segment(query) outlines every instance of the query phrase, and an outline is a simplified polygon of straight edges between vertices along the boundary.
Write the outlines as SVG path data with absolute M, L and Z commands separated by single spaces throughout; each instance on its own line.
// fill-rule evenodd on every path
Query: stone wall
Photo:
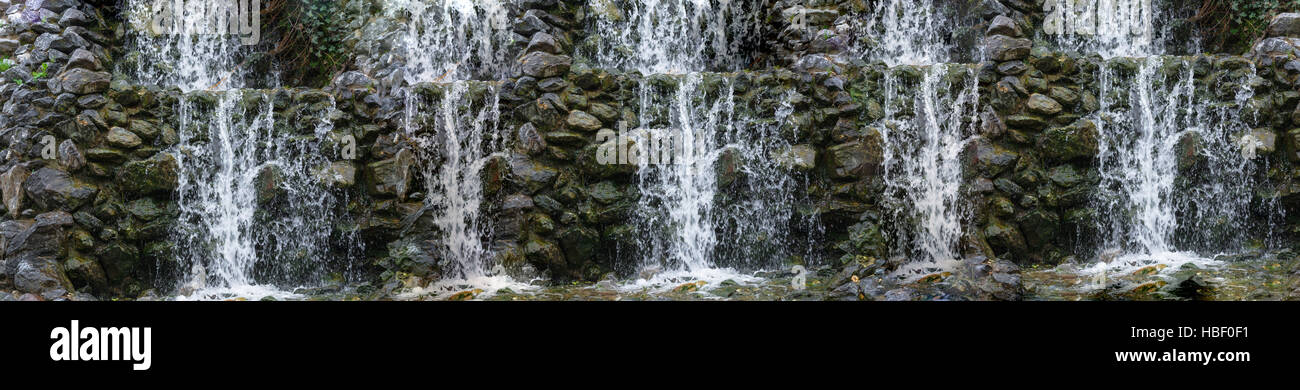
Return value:
M 4 216 L 0 225 L 0 291 L 31 299 L 133 298 L 173 290 L 179 273 L 174 262 L 178 143 L 176 106 L 183 99 L 202 99 L 202 95 L 127 84 L 123 75 L 112 72 L 112 49 L 124 35 L 115 7 L 95 1 L 46 0 L 39 11 L 0 0 L 10 22 L 34 13 L 39 18 L 0 26 L 0 56 L 16 60 L 0 82 L 0 145 L 5 149 L 0 179 Z M 683 78 L 596 69 L 574 57 L 574 43 L 584 40 L 585 0 L 525 0 L 509 12 L 516 37 L 510 78 L 470 83 L 465 110 L 475 110 L 494 93 L 502 109 L 497 127 L 515 141 L 483 168 L 485 212 L 495 234 L 490 246 L 510 273 L 546 272 L 554 281 L 597 280 L 612 272 L 628 275 L 639 256 L 638 233 L 629 220 L 640 197 L 634 166 L 596 164 L 599 132 L 637 126 L 642 85 L 673 91 Z M 960 85 L 976 76 L 981 106 L 978 134 L 964 151 L 963 199 L 971 209 L 960 250 L 968 260 L 968 297 L 1018 299 L 1017 265 L 1052 264 L 1094 256 L 1092 191 L 1097 185 L 1097 127 L 1088 116 L 1098 110 L 1098 72 L 1103 66 L 1134 67 L 1136 63 L 1053 51 L 1034 38 L 1036 6 L 1021 0 L 962 2 L 971 21 L 959 26 L 961 39 L 984 49 L 946 75 L 948 85 Z M 868 298 L 886 293 L 868 277 L 898 267 L 901 260 L 890 257 L 889 222 L 881 218 L 881 138 L 874 126 L 882 117 L 883 78 L 889 73 L 915 84 L 923 69 L 837 59 L 844 36 L 834 21 L 869 9 L 866 1 L 811 1 L 822 34 L 794 34 L 783 17 L 770 17 L 764 59 L 743 72 L 699 74 L 703 100 L 730 93 L 738 113 L 761 117 L 788 103 L 795 113 L 777 125 L 792 157 L 785 173 L 805 184 L 794 190 L 798 214 L 790 223 L 797 236 L 814 237 L 816 257 L 845 270 L 833 282 L 842 296 Z M 358 159 L 330 163 L 320 185 L 347 200 L 337 216 L 337 235 L 358 238 L 344 242 L 363 251 L 329 248 L 357 269 L 353 282 L 379 284 L 378 294 L 393 291 L 409 278 L 438 279 L 449 262 L 434 249 L 440 237 L 422 192 L 442 157 L 417 143 L 404 122 L 405 102 L 438 103 L 448 86 L 428 83 L 402 88 L 401 59 L 385 54 L 383 44 L 358 40 L 358 63 L 323 90 L 288 88 L 264 92 L 284 102 L 274 107 L 287 124 L 301 121 L 304 106 L 327 110 L 334 127 L 326 137 L 303 133 L 301 141 L 320 146 L 343 134 L 358 140 Z M 1248 112 L 1266 169 L 1256 200 L 1261 219 L 1282 216 L 1279 236 L 1290 241 L 1299 230 L 1300 156 L 1300 42 L 1285 18 L 1249 57 L 1205 55 L 1181 58 L 1222 105 L 1238 105 L 1224 80 L 1248 79 L 1254 95 L 1237 108 Z M 745 197 L 743 180 L 723 159 L 720 202 Z M 392 24 L 375 24 L 374 2 L 354 1 L 357 29 L 388 28 L 376 36 L 393 33 Z M 772 15 L 780 15 L 790 1 L 773 1 Z M 327 273 L 344 266 L 326 263 Z

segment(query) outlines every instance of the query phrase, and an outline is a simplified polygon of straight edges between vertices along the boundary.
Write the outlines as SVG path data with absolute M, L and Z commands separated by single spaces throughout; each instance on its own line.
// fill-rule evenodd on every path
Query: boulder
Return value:
M 988 55 L 990 60 L 997 61 L 1006 61 L 1023 60 L 1028 57 L 1033 44 L 1030 40 L 1021 38 L 1014 38 L 1003 35 L 993 35 L 985 38 L 984 42 L 985 50 Z
M 873 143 L 865 141 L 854 141 L 833 146 L 827 150 L 831 176 L 838 179 L 859 178 L 877 174 L 883 161 L 883 155 L 878 143 Z
M 603 126 L 600 120 L 594 116 L 585 112 L 576 110 L 570 112 L 568 117 L 566 123 L 570 129 L 575 129 L 587 132 L 593 132 L 602 128 Z
M 111 75 L 106 72 L 97 72 L 82 68 L 75 68 L 65 72 L 59 76 L 62 91 L 82 95 L 105 92 L 109 87 L 111 80 Z
M 123 165 L 119 170 L 117 177 L 117 182 L 124 193 L 128 195 L 138 195 L 169 194 L 179 186 L 179 166 L 175 157 L 168 153 L 159 153 L 149 159 L 129 162 Z
M 998 15 L 991 21 L 990 26 L 986 32 L 986 36 L 1001 35 L 1011 37 L 1022 37 L 1023 35 L 1022 30 L 1016 24 L 1014 20 L 1004 15 Z
M 1063 108 L 1061 104 L 1055 100 L 1045 95 L 1034 93 L 1029 98 L 1026 104 L 1028 110 L 1033 113 L 1042 115 L 1051 116 L 1055 115 L 1061 112 Z
M 368 164 L 365 170 L 370 193 L 376 195 L 383 195 L 394 196 L 404 200 L 411 180 L 411 168 L 414 164 L 412 153 L 407 149 L 402 149 L 392 158 Z
M 22 188 L 23 183 L 26 181 L 30 173 L 26 167 L 22 165 L 16 165 L 0 175 L 0 196 L 7 211 L 10 218 L 16 218 L 22 210 L 25 194 Z
M 549 187 L 559 173 L 556 169 L 531 160 L 524 155 L 514 154 L 510 158 L 511 176 L 521 185 L 527 190 L 527 194 L 532 194 L 542 189 Z
M 73 289 L 72 283 L 67 278 L 58 260 L 64 253 L 65 229 L 74 224 L 72 216 L 66 212 L 56 211 L 37 215 L 34 220 L 13 220 L 0 223 L 0 247 L 3 251 L 4 262 L 0 268 L 0 273 L 14 285 L 19 291 L 36 294 L 46 299 L 55 299 L 64 296 Z
M 521 67 L 521 71 L 525 74 L 539 79 L 563 76 L 567 74 L 572 64 L 572 60 L 569 56 L 556 55 L 540 51 L 535 51 L 525 55 L 520 59 Z
M 72 211 L 92 200 L 99 190 L 95 187 L 77 182 L 65 171 L 49 167 L 44 167 L 34 172 L 24 182 L 23 186 L 28 198 L 32 199 L 35 204 L 44 209 L 57 209 Z
M 120 148 L 127 149 L 134 149 L 142 144 L 141 138 L 134 133 L 120 127 L 112 127 L 107 134 L 105 140 L 109 145 Z
M 1300 13 L 1281 13 L 1274 17 L 1267 29 L 1267 37 L 1300 37 Z
M 90 52 L 84 49 L 78 48 L 70 55 L 65 69 L 83 69 L 93 71 L 97 71 L 102 69 L 102 66 L 99 60 Z
M 773 156 L 770 156 L 777 165 L 789 169 L 793 169 L 801 171 L 808 171 L 815 168 L 817 152 L 813 146 L 806 144 L 800 144 L 798 145 L 793 145 L 781 151 L 773 151 Z
M 555 37 L 545 32 L 535 32 L 532 36 L 524 52 L 543 52 L 551 54 L 558 54 L 561 50 L 560 44 L 556 41 Z
M 1080 120 L 1068 126 L 1052 128 L 1045 131 L 1039 139 L 1037 145 L 1042 154 L 1046 157 L 1058 162 L 1079 161 L 1089 161 L 1097 155 L 1099 146 L 1098 139 L 1099 135 L 1096 125 L 1088 120 Z

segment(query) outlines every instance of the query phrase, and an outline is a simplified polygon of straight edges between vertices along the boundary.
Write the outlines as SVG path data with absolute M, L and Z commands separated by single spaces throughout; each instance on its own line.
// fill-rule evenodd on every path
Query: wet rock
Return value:
M 979 138 L 969 143 L 964 151 L 966 156 L 967 168 L 963 171 L 983 177 L 996 177 L 1000 174 L 1015 166 L 1016 161 L 1020 158 L 1020 154 L 996 145 L 984 138 Z
M 57 211 L 38 215 L 32 220 L 19 221 L 13 220 L 0 223 L 0 246 L 3 250 L 4 258 L 0 272 L 21 292 L 36 294 L 45 299 L 54 299 L 64 296 L 73 289 L 72 283 L 68 280 L 58 260 L 64 251 L 65 229 L 73 225 L 73 218 L 67 212 Z
M 556 99 L 549 99 L 544 97 L 528 103 L 523 104 L 516 109 L 516 114 L 535 126 L 536 130 L 543 132 L 552 130 L 557 126 L 562 116 L 561 112 L 565 111 Z
M 81 68 L 76 68 L 65 72 L 59 76 L 62 90 L 68 92 L 82 95 L 105 92 L 107 90 L 111 80 L 111 75 L 106 72 L 97 72 Z
M 56 14 L 64 12 L 64 11 L 79 5 L 79 0 L 44 0 L 36 4 L 42 9 L 49 10 Z M 34 2 L 28 1 L 28 5 Z
M 586 143 L 586 139 L 583 135 L 570 132 L 556 131 L 547 133 L 544 137 L 546 143 L 573 147 L 574 146 L 579 146 Z
M 612 107 L 602 103 L 592 103 L 587 110 L 594 116 L 599 119 L 603 123 L 614 123 L 620 119 L 620 113 Z
M 559 92 L 568 87 L 568 83 L 562 78 L 556 77 L 540 80 L 537 85 L 538 89 L 544 92 Z M 583 102 L 584 97 L 580 95 L 569 95 L 568 98 L 571 105 L 586 105 Z
M 1027 58 L 1032 46 L 1031 40 L 1020 38 L 1014 38 L 1003 35 L 993 35 L 985 38 L 984 42 L 985 48 L 990 60 L 997 61 L 1006 61 L 1023 60 Z
M 1041 117 L 1030 115 L 1012 115 L 1007 117 L 1006 118 L 1006 124 L 1013 129 L 1038 131 L 1047 127 L 1048 123 Z
M 576 110 L 570 112 L 566 122 L 569 128 L 589 132 L 593 132 L 600 129 L 603 126 L 600 120 L 594 116 L 582 111 Z
M 35 204 L 44 209 L 59 209 L 71 211 L 76 209 L 94 198 L 98 191 L 95 187 L 77 182 L 68 173 L 58 169 L 48 167 L 44 167 L 32 173 L 23 184 L 23 188 L 27 195 Z
M 533 235 L 524 245 L 524 252 L 527 260 L 540 268 L 563 272 L 567 267 L 564 255 L 558 245 Z
M 112 127 L 107 134 L 105 139 L 108 144 L 115 147 L 127 149 L 132 149 L 141 145 L 142 141 L 140 137 L 135 134 L 120 127 Z
M 506 197 L 502 204 L 502 208 L 505 210 L 521 210 L 532 209 L 535 205 L 532 198 L 526 195 L 520 194 L 514 194 Z
M 1300 37 L 1300 13 L 1281 13 L 1274 17 L 1267 29 L 1267 37 Z
M 609 181 L 602 181 L 592 186 L 589 190 L 589 195 L 594 199 L 603 204 L 611 204 L 619 200 L 622 195 L 614 183 Z
M 1012 19 L 1004 15 L 998 15 L 990 22 L 990 26 L 986 32 L 986 36 L 1001 35 L 1011 37 L 1022 37 L 1023 35 L 1021 30 Z
M 998 64 L 997 69 L 998 73 L 1005 75 L 1019 75 L 1024 73 L 1030 68 L 1022 61 L 1009 61 Z
M 1177 168 L 1184 172 L 1205 161 L 1206 157 L 1202 154 L 1202 150 L 1204 141 L 1201 137 L 1200 133 L 1192 132 L 1188 132 L 1179 138 L 1175 145 Z
M 1042 248 L 1049 244 L 1055 239 L 1060 228 L 1060 217 L 1057 213 L 1041 209 L 1034 209 L 1027 212 L 1018 219 L 1022 234 L 1028 247 L 1031 248 Z
M 1264 57 L 1269 56 L 1300 57 L 1300 38 L 1284 37 L 1265 38 L 1252 47 L 1250 57 L 1257 60 Z
M 338 75 L 331 83 L 331 88 L 337 90 L 362 90 L 370 88 L 375 81 L 364 73 L 357 71 L 349 71 Z
M 1251 136 L 1255 142 L 1254 148 L 1257 154 L 1268 155 L 1273 153 L 1277 148 L 1277 135 L 1271 128 L 1257 128 L 1250 132 Z
M 1064 106 L 1073 107 L 1080 102 L 1080 95 L 1069 89 L 1057 86 L 1059 87 L 1050 87 L 1048 97 Z
M 108 292 L 108 280 L 105 272 L 98 262 L 92 258 L 75 252 L 69 254 L 63 264 L 66 276 L 74 287 L 87 286 L 97 292 Z
M 70 55 L 65 69 L 83 69 L 93 71 L 97 71 L 102 69 L 102 66 L 98 59 L 90 52 L 84 49 L 78 48 Z
M 832 177 L 839 179 L 854 178 L 863 178 L 877 173 L 883 160 L 883 156 L 878 148 L 869 148 L 864 141 L 853 141 L 848 143 L 833 146 L 827 150 Z
M 168 153 L 160 153 L 149 159 L 130 162 L 123 165 L 119 170 L 116 180 L 123 192 L 129 195 L 169 194 L 178 187 L 179 167 L 175 157 Z
M 19 41 L 15 39 L 7 38 L 0 37 L 0 53 L 12 53 L 21 45 Z
M 355 164 L 350 161 L 334 161 L 316 171 L 316 177 L 322 184 L 336 188 L 349 188 L 356 184 L 357 169 Z
M 68 8 L 63 12 L 61 17 L 58 22 L 59 25 L 64 26 L 86 26 L 91 24 L 91 18 L 83 12 L 75 8 Z
M 405 199 L 406 194 L 411 180 L 411 168 L 414 162 L 411 152 L 407 149 L 402 149 L 392 158 L 368 164 L 365 170 L 370 193 L 376 195 L 385 195 Z
M 521 70 L 524 74 L 541 79 L 546 78 L 562 76 L 567 74 L 572 63 L 572 59 L 567 56 L 561 56 L 539 51 L 535 51 L 527 54 L 520 59 L 520 64 Z
M 22 188 L 22 184 L 26 181 L 30 173 L 24 165 L 15 165 L 0 175 L 0 198 L 1 198 L 10 218 L 17 218 L 23 207 L 23 201 L 25 194 Z
M 265 205 L 288 192 L 284 185 L 284 175 L 281 168 L 277 165 L 264 165 L 258 171 L 254 180 L 255 200 L 258 205 Z
M 524 52 L 543 52 L 551 54 L 559 54 L 561 50 L 560 44 L 556 41 L 555 37 L 545 32 L 538 32 L 533 34 Z
M 1011 254 L 1013 258 L 1019 261 L 1027 260 L 1028 246 L 1025 241 L 1019 230 L 1013 226 L 994 218 L 990 218 L 989 222 L 983 230 L 983 233 L 988 243 L 999 255 L 1004 253 Z
M 811 145 L 805 144 L 800 144 L 791 146 L 782 151 L 774 151 L 771 157 L 778 165 L 787 169 L 793 169 L 801 171 L 810 171 L 816 167 L 816 159 L 817 153 L 816 148 Z
M 520 143 L 520 147 L 529 155 L 536 155 L 546 149 L 547 145 L 545 140 L 538 132 L 535 126 L 531 123 L 524 123 L 518 130 L 518 139 Z
M 1036 93 L 1029 96 L 1027 103 L 1027 107 L 1030 112 L 1042 115 L 1051 116 L 1061 112 L 1063 109 L 1062 105 L 1055 100 L 1047 96 Z
M 512 155 L 510 162 L 512 177 L 517 179 L 522 186 L 526 189 L 529 194 L 533 194 L 542 189 L 549 187 L 559 173 L 556 169 L 531 160 L 523 155 Z
M 1079 120 L 1069 126 L 1048 129 L 1038 140 L 1038 147 L 1045 157 L 1062 162 L 1078 160 L 1089 161 L 1098 153 L 1098 130 L 1093 122 L 1086 120 Z
M 556 235 L 564 252 L 566 269 L 552 269 L 553 273 L 563 274 L 567 273 L 576 278 L 580 278 L 585 265 L 594 261 L 594 257 L 599 246 L 600 235 L 597 231 L 581 226 L 574 226 L 557 232 Z

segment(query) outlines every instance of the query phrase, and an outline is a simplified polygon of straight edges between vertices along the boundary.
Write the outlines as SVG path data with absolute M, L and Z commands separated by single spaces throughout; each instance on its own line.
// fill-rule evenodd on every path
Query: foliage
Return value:
M 348 34 L 347 25 L 349 16 L 339 0 L 271 0 L 265 10 L 276 44 L 270 52 L 284 69 L 284 80 L 296 85 L 319 86 L 327 83 L 332 75 L 346 66 L 346 61 L 350 54 L 344 42 Z
M 6 57 L 0 57 L 0 72 L 3 72 L 8 70 L 9 69 L 14 65 L 12 61 Z
M 36 71 L 32 73 L 32 77 L 33 81 L 44 78 L 48 76 L 48 72 L 49 64 L 48 62 L 42 64 L 40 68 Z
M 1279 13 L 1300 11 L 1300 0 L 1202 0 L 1202 4 L 1196 15 L 1191 19 L 1199 25 L 1206 38 L 1206 43 L 1219 51 L 1240 53 L 1248 50 L 1251 44 L 1263 36 L 1273 17 Z

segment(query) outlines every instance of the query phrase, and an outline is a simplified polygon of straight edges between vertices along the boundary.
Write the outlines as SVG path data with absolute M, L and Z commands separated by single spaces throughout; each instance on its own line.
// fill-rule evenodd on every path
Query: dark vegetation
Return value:
M 1300 0 L 1202 0 L 1201 6 L 1190 20 L 1198 26 L 1203 34 L 1205 46 L 1209 51 L 1239 54 L 1247 52 L 1253 43 L 1263 36 L 1272 18 L 1279 13 L 1300 11 Z

